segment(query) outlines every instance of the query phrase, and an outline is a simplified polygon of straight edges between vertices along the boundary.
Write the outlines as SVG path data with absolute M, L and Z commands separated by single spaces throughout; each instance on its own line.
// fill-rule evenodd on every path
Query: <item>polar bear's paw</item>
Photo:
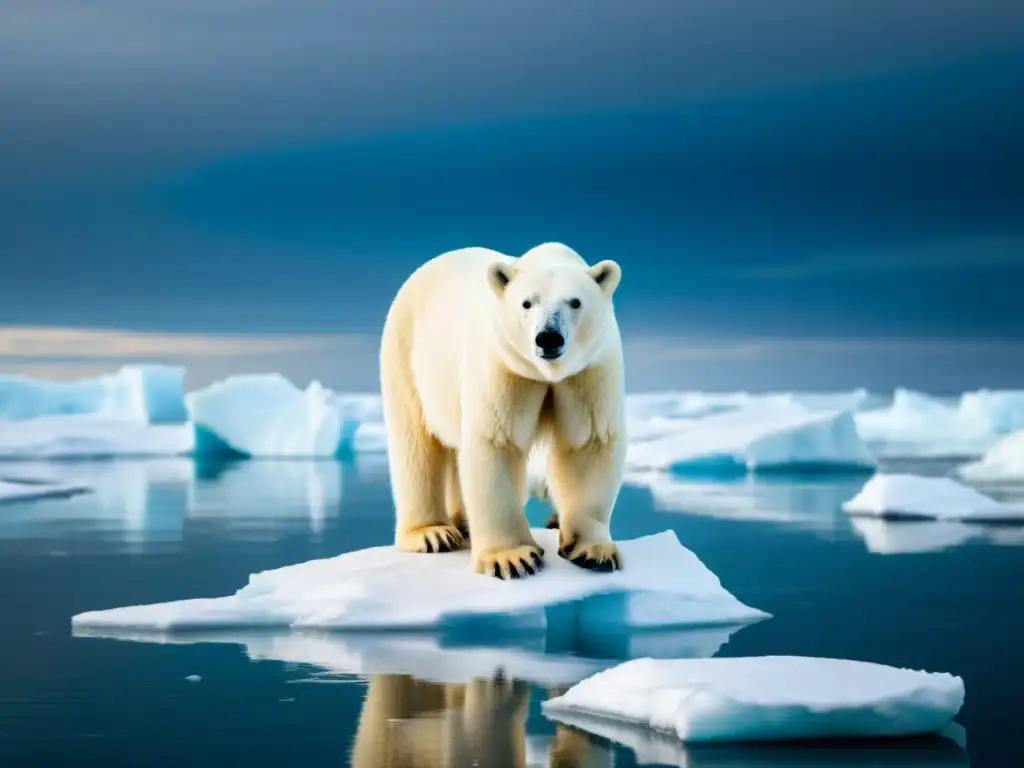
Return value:
M 572 536 L 567 537 L 562 535 L 558 552 L 561 557 L 576 565 L 585 569 L 601 572 L 610 572 L 622 569 L 621 556 L 617 547 L 613 542 L 588 542 Z
M 462 545 L 463 535 L 455 526 L 447 524 L 425 526 L 400 533 L 397 538 L 396 545 L 398 549 L 409 552 L 426 553 L 441 553 L 454 551 Z
M 546 521 L 545 528 L 550 529 L 558 529 L 560 526 L 559 519 L 557 513 L 552 513 Z
M 524 545 L 519 547 L 487 550 L 481 553 L 475 558 L 474 569 L 477 573 L 491 575 L 499 579 L 518 579 L 533 575 L 543 569 L 544 565 L 543 559 L 544 550 L 535 545 Z

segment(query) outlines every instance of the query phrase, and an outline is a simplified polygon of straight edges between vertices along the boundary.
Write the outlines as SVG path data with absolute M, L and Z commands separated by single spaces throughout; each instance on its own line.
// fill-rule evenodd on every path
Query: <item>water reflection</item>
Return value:
M 0 473 L 14 477 L 34 478 L 87 486 L 91 492 L 66 498 L 36 500 L 10 504 L 5 508 L 0 531 L 0 540 L 30 540 L 53 543 L 59 540 L 61 548 L 73 547 L 89 540 L 118 541 L 135 549 L 149 544 L 166 547 L 180 541 L 183 535 L 185 502 L 194 476 L 193 461 L 182 458 L 160 459 L 124 459 L 109 461 L 51 462 L 20 462 L 0 465 Z
M 888 520 L 866 517 L 854 517 L 849 521 L 852 529 L 862 540 L 869 551 L 876 554 L 893 555 L 938 552 L 976 542 L 1007 546 L 1024 546 L 1024 526 L 1004 526 L 966 523 L 955 521 L 923 520 Z
M 824 533 L 844 529 L 847 524 L 840 505 L 857 493 L 864 484 L 863 478 L 784 478 L 749 476 L 712 482 L 688 479 L 661 472 L 630 473 L 626 480 L 630 484 L 646 488 L 651 492 L 655 509 L 721 519 L 795 526 Z
M 299 531 L 320 537 L 329 521 L 340 514 L 345 466 L 337 461 L 196 461 L 186 458 L 0 462 L 0 476 L 85 486 L 90 491 L 78 495 L 15 501 L 5 504 L 0 524 L 0 541 L 32 541 L 51 545 L 60 540 L 59 553 L 85 548 L 176 551 L 190 532 L 251 541 L 272 541 Z
M 195 481 L 188 487 L 187 514 L 189 520 L 228 530 L 235 537 L 272 537 L 280 534 L 286 521 L 305 523 L 314 534 L 322 534 L 326 521 L 339 513 L 343 492 L 343 465 L 336 461 L 277 460 L 273 461 L 245 460 L 198 466 Z
M 493 766 L 497 768 L 524 768 L 528 766 L 549 766 L 561 768 L 611 768 L 614 762 L 612 753 L 581 734 L 559 725 L 553 738 L 543 738 L 527 733 L 527 719 L 530 707 L 530 686 L 522 681 L 502 678 L 474 680 L 468 683 L 443 685 L 419 681 L 405 675 L 375 675 L 369 681 L 351 754 L 351 768 L 454 766 Z
M 966 735 L 963 728 L 956 724 L 951 724 L 939 734 L 927 737 L 900 739 L 789 742 L 745 744 L 686 745 L 673 736 L 620 723 L 578 716 L 567 718 L 560 716 L 560 726 L 589 734 L 594 742 L 619 744 L 633 751 L 637 765 L 677 766 L 683 768 L 790 768 L 794 766 L 817 766 L 821 768 L 876 768 L 882 766 L 892 766 L 924 768 L 969 768 L 970 760 L 966 750 Z
M 589 639 L 566 646 L 546 635 L 533 635 L 510 638 L 502 645 L 485 644 L 461 632 L 456 638 L 444 635 L 395 632 L 232 631 L 186 632 L 174 633 L 75 626 L 72 631 L 75 637 L 113 639 L 148 643 L 190 645 L 208 642 L 241 646 L 252 661 L 274 661 L 317 669 L 300 681 L 326 682 L 355 675 L 409 674 L 421 680 L 440 683 L 464 683 L 481 678 L 506 677 L 544 686 L 569 686 L 620 661 L 641 656 L 661 658 L 705 658 L 715 655 L 738 627 L 632 633 L 605 633 L 604 640 Z

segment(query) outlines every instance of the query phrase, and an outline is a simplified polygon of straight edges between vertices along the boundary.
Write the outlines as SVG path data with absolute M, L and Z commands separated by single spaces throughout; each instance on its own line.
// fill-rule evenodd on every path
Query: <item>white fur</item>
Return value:
M 622 273 L 614 262 L 604 261 L 592 267 L 567 246 L 551 243 L 536 247 L 517 259 L 482 247 L 445 252 L 414 271 L 396 295 L 384 325 L 381 354 L 381 382 L 396 519 L 396 545 L 407 550 L 430 551 L 424 541 L 453 537 L 451 527 L 468 520 L 476 571 L 502 570 L 539 550 L 528 529 L 523 509 L 527 497 L 526 460 L 535 441 L 548 443 L 547 489 L 560 518 L 564 541 L 574 539 L 598 560 L 616 554 L 607 528 L 621 482 L 625 454 L 624 383 L 620 336 L 611 299 Z M 541 359 L 535 341 L 537 331 L 555 322 L 565 340 L 564 353 L 557 361 Z

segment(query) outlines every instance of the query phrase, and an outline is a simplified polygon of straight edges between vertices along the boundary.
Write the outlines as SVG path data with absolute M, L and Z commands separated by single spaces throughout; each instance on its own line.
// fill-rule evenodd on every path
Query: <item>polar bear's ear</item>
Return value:
M 592 277 L 601 289 L 604 294 L 609 297 L 614 293 L 621 279 L 621 269 L 615 261 L 609 260 L 604 260 L 587 269 L 588 274 Z
M 489 266 L 487 273 L 488 281 L 493 291 L 498 297 L 502 296 L 506 287 L 516 275 L 516 269 L 510 265 L 499 262 L 495 262 Z

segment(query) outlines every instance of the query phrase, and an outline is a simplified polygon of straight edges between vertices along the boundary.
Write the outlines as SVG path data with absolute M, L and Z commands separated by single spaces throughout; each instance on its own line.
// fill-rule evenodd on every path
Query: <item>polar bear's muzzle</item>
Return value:
M 535 338 L 535 343 L 538 356 L 547 361 L 552 361 L 561 357 L 565 349 L 565 339 L 562 333 L 557 327 L 550 325 L 545 325 L 537 334 Z

